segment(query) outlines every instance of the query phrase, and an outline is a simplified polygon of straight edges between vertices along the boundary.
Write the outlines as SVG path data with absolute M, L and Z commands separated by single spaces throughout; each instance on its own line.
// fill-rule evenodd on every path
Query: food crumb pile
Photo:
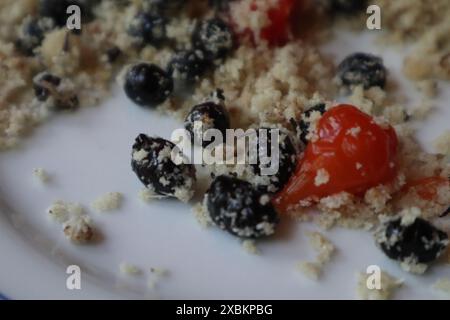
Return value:
M 84 208 L 80 204 L 74 203 L 69 203 L 62 201 L 55 201 L 46 211 L 53 220 L 62 225 L 63 231 L 66 237 L 73 242 L 80 244 L 90 242 L 94 237 L 94 230 L 89 216 L 85 214 Z
M 192 144 L 205 151 L 218 142 L 207 138 L 208 128 L 223 135 L 231 129 L 254 130 L 257 149 L 279 154 L 277 172 L 264 175 L 267 165 L 260 153 L 252 164 L 193 164 L 186 161 L 186 155 L 176 152 L 176 141 L 136 132 L 136 139 L 130 142 L 130 163 L 138 184 L 142 183 L 138 196 L 143 202 L 172 198 L 191 204 L 197 192 L 199 166 L 206 167 L 212 178 L 202 200 L 193 204 L 193 214 L 202 227 L 215 226 L 241 239 L 242 246 L 248 253 L 259 254 L 256 239 L 272 237 L 277 234 L 281 220 L 312 221 L 327 229 L 334 226 L 363 229 L 374 234 L 374 242 L 387 257 L 396 261 L 407 272 L 422 274 L 449 252 L 449 231 L 444 224 L 450 204 L 450 132 L 446 131 L 434 142 L 435 152 L 427 154 L 415 139 L 415 124 L 424 119 L 432 108 L 431 99 L 439 95 L 438 82 L 450 82 L 450 2 L 446 0 L 372 1 L 382 9 L 384 32 L 379 33 L 383 45 L 411 47 L 403 62 L 403 72 L 422 95 L 422 102 L 413 109 L 406 106 L 382 58 L 369 52 L 353 52 L 339 62 L 321 52 L 320 45 L 333 36 L 332 29 L 344 27 L 363 32 L 366 1 L 247 0 L 223 1 L 192 0 L 183 1 L 133 0 L 128 1 L 48 0 L 1 0 L 0 8 L 0 151 L 17 147 L 33 128 L 56 114 L 75 112 L 80 108 L 97 105 L 107 97 L 115 81 L 135 108 L 153 109 L 181 120 Z M 48 210 L 48 214 L 61 225 L 67 238 L 76 243 L 86 243 L 95 239 L 93 224 L 81 205 L 57 200 Z M 316 260 L 299 262 L 298 269 L 313 279 L 319 279 L 325 265 L 331 260 L 336 247 L 324 236 L 315 231 L 308 236 L 317 253 Z M 383 271 L 380 290 L 367 291 L 365 274 L 358 277 L 358 295 L 364 299 L 386 299 L 403 283 Z M 119 210 L 124 200 L 121 192 L 110 192 L 92 201 L 91 208 L 98 212 Z M 72 4 L 80 5 L 83 13 L 81 30 L 68 30 L 66 8 Z M 50 178 L 43 168 L 33 170 L 34 177 L 45 184 Z M 139 274 L 137 267 L 124 263 L 118 268 L 125 274 Z M 319 26 L 292 22 L 311 19 L 324 22 Z M 224 143 L 216 145 L 215 155 L 231 146 Z M 442 281 L 435 287 L 448 291 L 448 282 Z
M 313 280 L 318 280 L 322 273 L 323 268 L 330 260 L 332 256 L 336 249 L 332 242 L 328 239 L 318 232 L 312 232 L 308 234 L 310 243 L 317 253 L 316 261 L 306 261 L 298 263 L 298 269 L 302 272 L 309 278 Z
M 95 200 L 94 200 L 92 204 L 91 203 L 92 208 L 98 212 L 104 212 L 116 210 L 120 208 L 123 199 L 123 195 L 121 193 L 117 192 L 110 192 L 106 194 L 101 196 Z

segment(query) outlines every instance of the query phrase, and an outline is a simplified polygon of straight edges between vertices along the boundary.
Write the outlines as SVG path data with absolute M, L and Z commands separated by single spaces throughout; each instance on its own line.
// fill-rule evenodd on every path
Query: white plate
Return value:
M 245 298 L 298 299 L 309 298 L 340 299 L 355 298 L 356 272 L 365 270 L 368 265 L 376 264 L 397 277 L 405 279 L 406 285 L 396 293 L 396 298 L 440 298 L 429 286 L 439 277 L 450 276 L 450 270 L 441 265 L 433 266 L 428 274 L 420 277 L 407 274 L 394 262 L 386 258 L 375 246 L 371 235 L 366 232 L 335 229 L 328 233 L 339 251 L 326 267 L 324 277 L 318 282 L 310 281 L 294 269 L 299 260 L 314 260 L 315 254 L 308 244 L 304 231 L 317 229 L 311 224 L 298 225 L 291 221 L 284 221 L 277 239 L 258 243 L 262 256 L 247 255 L 237 239 L 215 228 L 204 230 L 198 225 L 188 206 L 174 201 L 163 201 L 143 205 L 136 195 L 142 186 L 130 168 L 130 149 L 136 135 L 141 132 L 166 137 L 182 124 L 149 110 L 145 110 L 130 103 L 118 87 L 113 98 L 100 106 L 84 109 L 72 115 L 59 115 L 38 129 L 23 145 L 22 149 L 1 154 L 0 177 L 1 212 L 0 217 L 0 292 L 13 299 L 34 298 L 209 298 Z M 105 238 L 99 244 L 85 246 L 74 246 L 65 239 L 58 225 L 48 219 L 44 210 L 56 199 L 83 203 L 89 210 L 89 204 L 98 196 L 111 191 L 122 192 L 125 196 L 124 205 L 120 211 L 100 214 L 89 212 Z M 400 80 L 401 52 L 372 45 L 375 35 L 359 35 L 343 33 L 324 49 L 338 61 L 351 52 L 366 51 L 382 55 L 393 79 Z M 449 127 L 450 110 L 445 108 L 450 100 L 450 91 L 447 82 L 445 91 L 437 102 L 439 109 L 420 125 L 419 136 L 423 143 L 427 144 Z M 66 285 L 66 267 L 73 264 L 80 265 L 82 272 L 82 290 L 67 290 Z M 147 287 L 149 267 L 164 267 L 171 273 L 159 282 L 155 290 Z M 145 269 L 145 274 L 135 277 L 129 277 L 119 274 L 118 267 L 123 260 Z M 33 180 L 32 171 L 37 166 L 48 170 L 53 178 L 50 184 L 43 186 Z M 399 81 L 404 93 L 412 97 L 411 106 L 418 96 L 409 82 Z

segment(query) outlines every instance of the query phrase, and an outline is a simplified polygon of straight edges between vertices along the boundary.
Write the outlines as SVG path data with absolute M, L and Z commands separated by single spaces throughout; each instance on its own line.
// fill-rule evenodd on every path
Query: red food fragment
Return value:
M 364 113 L 352 105 L 340 105 L 327 111 L 319 121 L 317 129 L 318 140 L 309 143 L 295 173 L 285 188 L 275 197 L 274 202 L 278 209 L 283 212 L 305 200 L 316 201 L 317 199 L 345 191 L 358 196 L 364 194 L 368 189 L 392 181 L 397 174 L 396 159 L 398 140 L 394 129 L 389 126 L 384 128 L 377 124 L 372 117 Z M 326 182 L 317 183 L 316 178 L 319 170 L 327 173 L 328 178 Z
M 294 0 L 278 0 L 279 4 L 269 10 L 267 14 L 270 22 L 266 27 L 261 30 L 261 37 L 269 42 L 269 45 L 275 46 L 285 44 L 289 39 L 291 31 L 291 17 L 296 1 Z
M 430 201 L 436 198 L 439 188 L 445 186 L 445 185 L 449 186 L 450 183 L 448 178 L 443 177 L 439 176 L 432 177 L 428 177 L 420 179 L 410 181 L 404 186 L 403 191 L 407 191 L 414 190 L 422 199 Z
M 248 29 L 237 32 L 240 38 L 248 38 L 255 43 L 260 39 L 267 41 L 270 46 L 280 46 L 285 44 L 290 40 L 292 33 L 292 28 L 293 22 L 298 25 L 298 21 L 293 21 L 293 20 L 298 18 L 306 6 L 307 0 L 276 0 L 274 5 L 267 8 L 267 2 L 260 0 L 255 0 L 246 8 L 241 8 L 244 10 L 246 9 L 250 11 L 267 10 L 266 14 L 268 18 L 267 24 L 257 31 L 255 30 Z M 238 25 L 238 21 L 231 21 L 231 25 Z M 259 34 L 255 34 L 255 32 L 259 32 Z

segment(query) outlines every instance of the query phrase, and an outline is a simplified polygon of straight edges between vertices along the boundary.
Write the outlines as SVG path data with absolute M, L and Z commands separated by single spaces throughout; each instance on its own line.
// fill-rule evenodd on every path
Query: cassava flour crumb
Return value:
M 297 269 L 310 279 L 314 280 L 318 280 L 322 272 L 322 267 L 320 263 L 314 262 L 302 261 L 297 264 Z
M 121 205 L 123 200 L 123 196 L 121 193 L 117 192 L 110 192 L 97 198 L 97 199 L 93 201 L 91 205 L 94 210 L 98 212 L 103 212 L 117 210 Z
M 371 281 L 369 277 L 373 278 L 372 274 L 358 273 L 357 295 L 359 299 L 366 300 L 387 300 L 391 298 L 394 294 L 395 290 L 402 286 L 404 280 L 399 280 L 393 277 L 387 273 L 381 270 L 380 277 L 380 281 L 378 289 L 376 280 Z
M 412 257 L 409 257 L 405 259 L 400 263 L 401 268 L 405 271 L 411 273 L 421 275 L 419 274 L 424 274 L 427 270 L 429 265 L 421 263 L 417 263 L 416 258 Z
M 55 201 L 47 210 L 47 212 L 52 219 L 62 225 L 63 231 L 68 239 L 75 243 L 86 243 L 92 241 L 94 236 L 94 231 L 90 217 L 85 214 L 83 207 L 79 204 L 60 201 Z
M 124 261 L 119 264 L 119 272 L 123 275 L 133 277 L 139 277 L 145 275 L 147 287 L 150 289 L 156 289 L 157 285 L 161 279 L 166 277 L 169 275 L 169 271 L 164 268 L 159 268 L 153 267 L 149 268 L 148 272 L 134 264 Z
M 253 255 L 259 255 L 260 253 L 260 251 L 256 245 L 256 242 L 253 240 L 246 239 L 241 242 L 242 246 L 242 247 L 244 250 L 246 252 Z
M 57 222 L 62 223 L 68 220 L 72 216 L 79 216 L 84 214 L 84 209 L 81 205 L 77 203 L 73 203 L 57 200 L 47 209 L 47 212 L 52 219 Z
M 201 202 L 196 204 L 192 207 L 192 211 L 198 224 L 203 228 L 207 228 L 212 225 L 212 221 L 208 213 L 204 202 Z
M 298 270 L 302 272 L 309 278 L 317 281 L 322 273 L 323 268 L 330 260 L 332 256 L 335 251 L 335 247 L 330 240 L 318 232 L 309 232 L 308 235 L 310 244 L 318 254 L 314 262 L 300 262 L 297 266 Z
M 142 272 L 142 270 L 138 267 L 137 266 L 124 261 L 125 262 L 120 263 L 119 265 L 119 269 L 120 273 L 125 275 L 132 276 L 136 276 L 141 274 Z
M 168 270 L 164 268 L 159 268 L 151 267 L 150 270 L 150 274 L 148 278 L 147 284 L 150 289 L 155 289 L 158 285 L 161 280 L 161 279 L 166 278 L 169 274 L 169 270 Z
M 93 240 L 94 234 L 93 227 L 92 229 L 91 221 L 89 217 L 85 215 L 79 216 L 73 216 L 67 221 L 63 224 L 63 229 L 65 236 L 73 242 L 81 244 L 89 242 Z
M 166 197 L 165 196 L 159 195 L 154 192 L 154 191 L 147 187 L 148 188 L 142 188 L 138 193 L 138 197 L 142 202 L 149 203 L 157 199 L 161 199 Z
M 151 267 L 150 270 L 150 272 L 156 276 L 161 277 L 166 276 L 170 273 L 169 272 L 167 269 L 158 267 Z
M 329 182 L 330 177 L 328 173 L 325 169 L 319 169 L 316 174 L 314 182 L 315 185 L 318 186 L 326 184 Z
M 440 278 L 442 279 L 438 279 L 433 285 L 433 289 L 437 290 L 449 296 L 450 296 L 450 278 Z

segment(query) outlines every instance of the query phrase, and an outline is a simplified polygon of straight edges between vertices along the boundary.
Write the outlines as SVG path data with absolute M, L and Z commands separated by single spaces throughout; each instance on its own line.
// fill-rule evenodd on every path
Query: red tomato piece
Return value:
M 443 177 L 437 176 L 429 177 L 421 179 L 410 181 L 404 186 L 403 191 L 408 191 L 414 189 L 417 193 L 422 199 L 432 201 L 437 195 L 437 189 L 445 185 L 449 185 L 449 179 Z
M 287 186 L 275 197 L 274 203 L 280 211 L 284 211 L 304 200 L 314 200 L 345 191 L 355 195 L 362 195 L 370 188 L 389 182 L 395 178 L 397 172 L 396 165 L 396 159 L 398 140 L 395 131 L 391 126 L 383 127 L 376 123 L 373 118 L 351 105 L 339 105 L 327 111 L 319 121 L 317 129 L 318 139 L 308 144 L 303 157 L 299 162 L 297 169 Z M 317 183 L 316 177 L 321 169 L 328 175 L 328 181 Z
M 261 30 L 261 38 L 262 38 L 268 41 L 270 45 L 282 45 L 288 41 L 291 29 L 291 20 L 290 18 L 297 0 L 278 0 L 279 5 L 270 9 L 267 14 L 270 21 L 268 26 L 267 26 Z

